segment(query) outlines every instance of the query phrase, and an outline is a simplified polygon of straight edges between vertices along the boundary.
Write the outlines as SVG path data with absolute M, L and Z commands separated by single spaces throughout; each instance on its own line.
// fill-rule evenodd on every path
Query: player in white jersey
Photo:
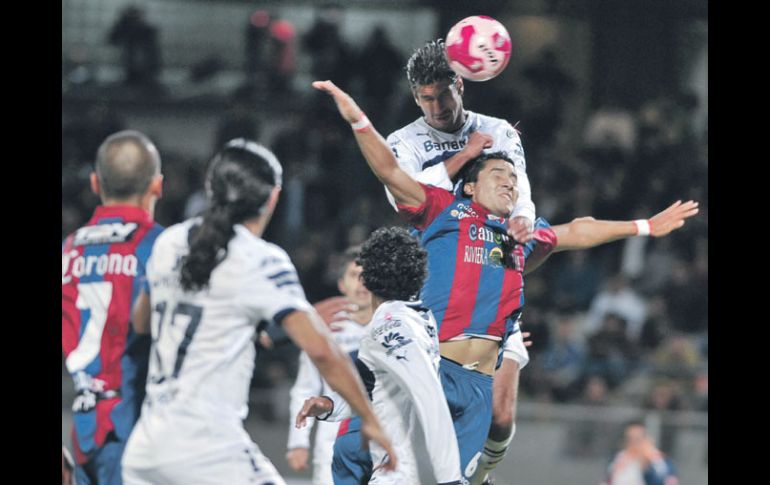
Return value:
M 356 263 L 360 248 L 351 246 L 343 255 L 337 281 L 339 290 L 345 297 L 338 299 L 332 298 L 316 304 L 323 318 L 325 312 L 318 307 L 322 305 L 330 309 L 330 325 L 335 342 L 347 353 L 358 350 L 360 341 L 365 332 L 365 327 L 370 321 L 372 316 L 371 295 L 360 280 L 361 266 Z M 291 390 L 290 417 L 291 415 L 286 457 L 290 467 L 296 471 L 307 469 L 311 426 L 298 428 L 294 424 L 294 418 L 300 411 L 306 399 L 310 397 L 330 393 L 329 388 L 305 352 L 301 352 L 299 360 L 299 368 L 295 382 Z M 330 485 L 333 481 L 331 469 L 334 443 L 339 429 L 339 422 L 318 421 L 316 429 L 315 442 L 313 449 L 313 485 Z M 352 304 L 353 308 L 344 309 Z M 342 310 L 335 313 L 335 309 Z
M 436 482 L 440 484 L 460 484 L 462 480 L 459 451 L 450 413 L 438 374 L 440 358 L 436 323 L 432 313 L 413 300 L 419 292 L 427 273 L 427 253 L 404 228 L 378 228 L 364 244 L 359 258 L 364 284 L 372 293 L 373 318 L 360 345 L 358 356 L 359 368 L 372 399 L 375 411 L 382 422 L 387 422 L 400 461 L 395 471 L 389 472 L 377 467 L 386 459 L 386 451 L 374 444 L 370 448 L 374 467 L 369 484 L 415 485 L 420 484 L 413 446 L 417 431 L 421 427 Z M 297 417 L 297 426 L 304 426 L 307 416 L 315 416 L 319 419 L 341 420 L 351 415 L 350 405 L 335 394 L 308 399 Z
M 489 152 L 505 152 L 515 165 L 519 198 L 510 217 L 510 228 L 515 239 L 521 243 L 527 242 L 531 237 L 536 208 L 532 201 L 523 148 L 518 132 L 505 120 L 466 110 L 463 105 L 464 80 L 451 70 L 444 55 L 444 41 L 430 41 L 413 54 L 407 62 L 407 78 L 416 103 L 424 115 L 406 126 L 390 134 L 387 140 L 401 168 L 420 182 L 452 191 L 458 182 L 456 176 L 465 163 L 475 158 L 485 150 Z M 504 345 L 503 360 L 495 375 L 493 387 L 493 418 L 488 440 L 472 483 L 479 484 L 504 456 L 515 433 L 515 410 L 519 373 L 530 360 L 520 331 L 510 336 Z M 388 199 L 395 208 L 394 198 L 386 189 Z
M 248 412 L 248 391 L 255 359 L 254 341 L 258 323 L 265 321 L 279 324 L 308 355 L 331 386 L 347 397 L 368 423 L 371 440 L 392 449 L 375 416 L 350 360 L 330 338 L 327 329 L 305 298 L 295 270 L 286 252 L 260 238 L 277 204 L 281 183 L 281 165 L 270 151 L 254 142 L 238 139 L 227 143 L 211 162 L 205 185 L 211 204 L 203 216 L 168 228 L 158 239 L 148 263 L 147 274 L 150 293 L 141 295 L 133 314 L 137 331 L 146 331 L 149 322 L 153 341 L 146 395 L 139 420 L 127 444 L 122 464 L 124 484 L 285 484 L 268 459 L 262 455 L 241 424 Z

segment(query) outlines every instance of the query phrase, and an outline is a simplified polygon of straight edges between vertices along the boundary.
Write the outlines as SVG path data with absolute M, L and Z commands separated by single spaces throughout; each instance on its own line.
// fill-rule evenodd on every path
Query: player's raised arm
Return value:
M 376 130 L 353 99 L 330 81 L 314 81 L 313 87 L 325 92 L 334 98 L 335 102 L 342 117 L 352 125 L 360 149 L 372 170 L 381 182 L 385 184 L 399 204 L 407 206 L 419 207 L 425 200 L 425 193 L 419 183 L 406 172 L 400 168 L 391 150 L 384 139 Z
M 648 235 L 654 237 L 662 237 L 683 226 L 686 219 L 698 214 L 698 203 L 693 201 L 682 202 L 677 201 L 666 209 L 647 220 L 629 221 L 615 221 L 597 220 L 590 217 L 576 219 L 567 224 L 552 226 L 557 238 L 557 244 L 554 250 L 555 252 L 567 250 L 585 249 L 620 239 L 641 235 Z

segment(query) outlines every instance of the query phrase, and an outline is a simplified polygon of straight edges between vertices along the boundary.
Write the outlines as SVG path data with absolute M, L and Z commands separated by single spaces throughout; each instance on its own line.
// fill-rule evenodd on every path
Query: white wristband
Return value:
M 355 123 L 351 124 L 351 125 L 354 130 L 359 132 L 364 130 L 370 125 L 370 121 L 364 113 L 362 113 L 362 116 L 360 120 Z
M 642 236 L 649 236 L 651 231 L 649 220 L 640 219 L 633 221 L 636 227 L 637 231 L 637 235 Z

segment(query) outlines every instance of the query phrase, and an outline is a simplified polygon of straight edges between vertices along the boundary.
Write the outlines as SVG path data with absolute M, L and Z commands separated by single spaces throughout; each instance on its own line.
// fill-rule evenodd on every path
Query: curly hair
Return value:
M 407 78 L 412 89 L 421 86 L 429 85 L 436 82 L 449 80 L 451 82 L 457 81 L 457 74 L 451 69 L 445 56 L 445 43 L 441 38 L 436 41 L 430 41 L 425 45 L 414 52 L 407 62 L 406 69 Z
M 404 228 L 396 227 L 386 227 L 376 230 L 364 243 L 356 263 L 362 266 L 362 279 L 365 286 L 375 295 L 386 300 L 395 300 L 410 301 L 416 299 L 427 275 L 427 251 L 421 247 L 417 239 L 408 233 Z

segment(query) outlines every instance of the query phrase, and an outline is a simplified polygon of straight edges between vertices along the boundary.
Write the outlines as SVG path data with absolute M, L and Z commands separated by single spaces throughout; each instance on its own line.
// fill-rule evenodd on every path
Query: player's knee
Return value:
M 499 429 L 507 429 L 512 427 L 514 420 L 514 416 L 512 404 L 506 405 L 494 406 L 493 413 L 492 426 Z

